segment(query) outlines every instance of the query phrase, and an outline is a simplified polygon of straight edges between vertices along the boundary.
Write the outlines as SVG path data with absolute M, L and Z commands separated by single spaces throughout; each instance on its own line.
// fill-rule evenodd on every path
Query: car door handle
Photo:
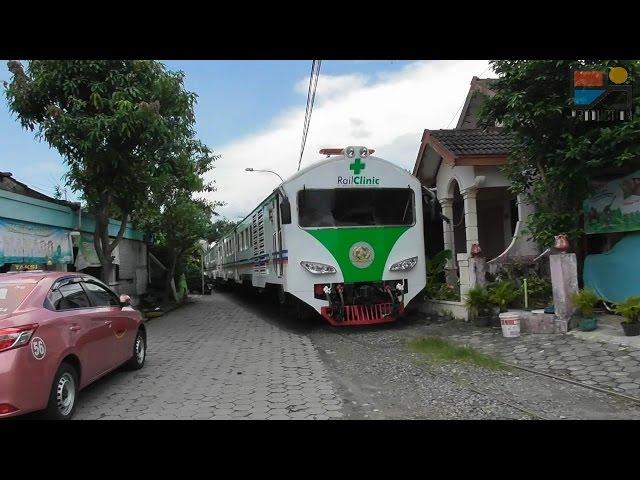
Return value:
M 74 332 L 76 331 L 78 331 L 82 328 L 80 326 L 76 325 L 72 326 L 71 327 L 70 325 L 69 330 Z

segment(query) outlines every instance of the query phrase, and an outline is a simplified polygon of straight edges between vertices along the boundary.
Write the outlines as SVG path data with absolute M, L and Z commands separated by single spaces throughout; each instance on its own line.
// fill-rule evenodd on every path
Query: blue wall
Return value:
M 0 190 L 0 217 L 65 228 L 71 230 L 78 228 L 78 211 L 65 206 L 14 193 L 8 191 Z M 88 233 L 93 233 L 95 228 L 95 218 L 83 211 L 81 219 L 81 231 Z M 144 234 L 128 225 L 124 234 L 124 238 L 132 240 L 144 241 Z M 119 230 L 121 222 L 111 219 L 109 223 L 109 235 L 115 237 Z

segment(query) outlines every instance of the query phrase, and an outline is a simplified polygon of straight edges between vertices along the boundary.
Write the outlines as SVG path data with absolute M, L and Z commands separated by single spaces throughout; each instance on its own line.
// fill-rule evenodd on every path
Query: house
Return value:
M 428 256 L 432 255 L 443 249 L 452 250 L 453 257 L 447 268 L 447 278 L 452 280 L 459 276 L 458 267 L 459 260 L 479 247 L 481 256 L 485 257 L 489 265 L 534 258 L 540 253 L 537 245 L 526 237 L 522 231 L 527 217 L 533 209 L 509 190 L 510 182 L 500 171 L 500 167 L 506 163 L 513 137 L 500 127 L 484 129 L 478 127 L 479 111 L 487 97 L 493 94 L 491 87 L 494 80 L 473 77 L 470 88 L 455 129 L 424 130 L 413 172 L 426 188 L 435 193 L 441 210 L 441 216 L 426 208 L 425 239 Z
M 93 245 L 94 217 L 81 208 L 80 204 L 52 198 L 37 191 L 17 180 L 8 172 L 0 172 L 0 273 L 25 268 L 62 271 L 80 271 L 100 277 L 100 265 Z M 114 252 L 115 264 L 109 284 L 121 294 L 127 294 L 135 299 L 146 292 L 148 281 L 147 243 L 143 234 L 128 225 L 123 238 Z M 114 239 L 120 227 L 120 222 L 112 219 L 109 222 L 109 236 Z

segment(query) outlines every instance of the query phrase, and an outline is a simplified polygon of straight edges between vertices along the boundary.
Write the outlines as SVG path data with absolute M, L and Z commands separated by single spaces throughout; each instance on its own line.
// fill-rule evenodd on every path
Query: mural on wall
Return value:
M 8 263 L 64 264 L 73 262 L 73 251 L 68 231 L 61 228 L 19 221 L 0 218 L 0 265 Z
M 94 239 L 94 235 L 83 233 L 78 237 L 74 237 L 74 243 L 78 248 L 78 252 L 75 264 L 77 270 L 82 270 L 88 267 L 100 267 L 101 265 L 99 258 L 95 250 Z M 115 264 L 119 264 L 119 246 L 116 246 L 112 255 L 116 257 L 113 262 Z
M 586 234 L 624 232 L 640 230 L 640 170 L 635 173 L 607 183 L 598 185 L 593 193 L 583 204 L 585 219 L 585 230 Z

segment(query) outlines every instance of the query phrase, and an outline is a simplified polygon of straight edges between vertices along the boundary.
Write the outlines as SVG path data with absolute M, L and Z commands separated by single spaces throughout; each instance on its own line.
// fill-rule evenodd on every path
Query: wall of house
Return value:
M 133 298 L 146 293 L 148 276 L 147 271 L 147 243 L 123 239 L 119 245 L 120 264 L 119 269 L 119 278 L 112 287 L 122 294 L 127 294 Z
M 69 231 L 78 230 L 92 235 L 96 226 L 94 217 L 83 212 L 80 219 L 77 211 L 67 206 L 40 198 L 36 198 L 0 188 L 0 218 L 62 228 Z M 120 265 L 119 264 L 121 282 L 115 282 L 115 271 L 112 272 L 113 286 L 120 293 L 124 293 L 136 297 L 145 292 L 147 285 L 147 246 L 142 232 L 134 230 L 131 226 L 127 226 L 123 239 L 119 245 Z M 122 222 L 111 219 L 109 223 L 109 235 L 114 238 L 117 234 Z M 61 272 L 67 270 L 67 264 L 62 264 L 50 267 Z

